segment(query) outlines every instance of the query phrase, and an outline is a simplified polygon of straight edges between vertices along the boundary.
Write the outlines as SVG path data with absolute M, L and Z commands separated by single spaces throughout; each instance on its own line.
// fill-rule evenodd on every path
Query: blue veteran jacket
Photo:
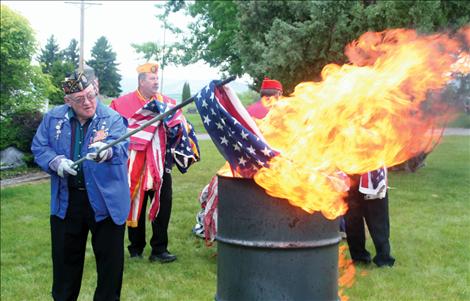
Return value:
M 130 197 L 127 166 L 128 154 L 128 139 L 112 147 L 113 155 L 110 159 L 102 163 L 88 160 L 84 161 L 82 166 L 88 197 L 95 214 L 95 220 L 98 222 L 110 216 L 115 224 L 121 225 L 125 223 L 130 207 Z M 67 211 L 68 203 L 68 193 L 67 176 L 63 178 L 59 177 L 56 172 L 50 169 L 49 164 L 56 156 L 63 155 L 71 160 L 71 124 L 67 113 L 70 108 L 66 105 L 61 105 L 46 113 L 33 139 L 32 148 L 36 163 L 45 171 L 51 175 L 51 215 L 55 215 L 64 220 Z M 96 112 L 88 128 L 81 151 L 81 158 L 88 154 L 88 146 L 98 134 L 101 137 L 105 136 L 103 142 L 108 143 L 126 134 L 127 126 L 121 116 L 116 112 L 102 104 L 98 100 Z

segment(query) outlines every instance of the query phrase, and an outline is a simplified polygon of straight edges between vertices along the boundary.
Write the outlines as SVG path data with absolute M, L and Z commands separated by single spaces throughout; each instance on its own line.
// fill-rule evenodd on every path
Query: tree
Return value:
M 57 60 L 52 64 L 50 74 L 52 78 L 52 81 L 56 89 L 54 92 L 50 93 L 49 98 L 52 104 L 62 104 L 64 100 L 65 93 L 63 92 L 62 85 L 65 78 L 72 73 L 76 69 L 72 63 L 68 61 L 61 60 L 61 61 Z
M 138 44 L 132 43 L 131 46 L 135 49 L 136 53 L 142 55 L 145 60 L 147 61 L 154 60 L 158 60 L 162 50 L 161 49 L 155 42 L 146 42 L 142 44 Z
M 53 84 L 55 89 L 51 90 L 48 96 L 52 104 L 59 104 L 63 103 L 63 98 L 65 94 L 62 89 L 62 83 L 64 79 L 68 74 L 72 73 L 75 68 L 73 62 L 66 60 L 65 57 L 68 49 L 61 51 L 53 35 L 48 39 L 44 49 L 41 49 L 41 53 L 38 59 L 40 63 L 43 72 L 49 75 Z
M 319 79 L 320 70 L 328 63 L 345 64 L 347 60 L 344 50 L 345 45 L 367 31 L 382 31 L 388 28 L 412 28 L 424 33 L 448 29 L 455 29 L 470 21 L 470 6 L 461 7 L 460 15 L 463 19 L 459 22 L 454 8 L 463 5 L 458 1 L 418 1 L 346 1 L 342 0 L 333 2 L 327 1 L 303 2 L 276 2 L 277 8 L 266 2 L 238 2 L 240 29 L 236 40 L 240 49 L 242 64 L 248 74 L 255 78 L 256 87 L 265 75 L 280 79 L 289 94 L 299 82 Z
M 117 71 L 116 54 L 113 50 L 107 39 L 102 35 L 96 42 L 91 51 L 92 60 L 87 61 L 87 64 L 95 70 L 95 73 L 99 80 L 100 89 L 100 93 L 107 96 L 114 97 L 119 96 L 122 91 L 120 86 L 121 76 Z
M 31 65 L 32 58 L 36 49 L 36 42 L 33 31 L 28 22 L 24 17 L 11 10 L 8 6 L 1 5 L 0 40 L 1 40 L 0 55 L 0 95 L 1 99 L 0 106 L 0 148 L 12 145 L 16 145 L 25 139 L 19 134 L 25 125 L 12 123 L 13 118 L 20 115 L 29 114 L 34 114 L 43 107 L 47 95 L 53 87 L 48 76 L 44 75 L 39 67 Z
M 390 28 L 402 27 L 415 29 L 423 33 L 445 30 L 454 30 L 470 22 L 470 5 L 464 1 L 384 1 L 376 0 L 348 1 L 344 0 L 332 1 L 200 1 L 185 3 L 178 1 L 169 1 L 165 6 L 167 14 L 183 9 L 195 19 L 188 27 L 190 33 L 184 38 L 184 42 L 176 45 L 185 52 L 181 56 L 180 62 L 187 64 L 202 60 L 221 69 L 231 75 L 249 74 L 254 80 L 253 88 L 258 89 L 264 75 L 282 81 L 286 93 L 290 93 L 299 82 L 319 79 L 320 70 L 328 63 L 346 63 L 347 59 L 343 52 L 346 44 L 357 38 L 366 31 L 380 31 Z
M 31 65 L 31 61 L 36 48 L 36 42 L 33 31 L 27 20 L 22 16 L 9 9 L 8 6 L 1 5 L 1 24 L 0 71 L 1 79 L 0 84 L 1 106 L 1 121 L 10 116 L 16 112 L 22 110 L 31 110 L 40 108 L 45 99 L 47 94 L 52 88 L 49 78 L 44 75 L 40 69 Z
M 66 62 L 70 62 L 73 66 L 74 69 L 77 69 L 79 66 L 79 55 L 78 42 L 76 39 L 72 39 L 69 44 L 67 48 L 63 50 L 63 57 Z
M 165 43 L 165 37 L 161 47 L 157 42 L 150 41 L 139 44 L 134 43 L 130 45 L 135 49 L 136 53 L 141 55 L 146 61 L 153 60 L 159 61 L 160 66 L 162 70 L 169 64 L 179 64 L 182 59 L 182 55 L 180 43 Z M 156 13 L 156 18 L 163 23 L 163 31 L 165 36 L 167 31 L 175 37 L 181 36 L 182 31 L 170 22 L 168 16 L 171 10 L 175 12 L 185 6 L 185 2 L 182 0 L 171 1 L 173 6 L 171 7 L 166 4 L 156 4 L 155 6 L 161 13 Z M 178 9 L 171 9 L 174 5 Z
M 188 14 L 194 18 L 194 22 L 189 25 L 190 34 L 185 35 L 182 42 L 178 42 L 171 46 L 173 51 L 168 59 L 174 63 L 191 64 L 203 60 L 211 66 L 219 68 L 224 72 L 235 75 L 241 75 L 244 73 L 242 67 L 238 47 L 233 43 L 239 29 L 239 25 L 237 17 L 237 7 L 234 1 L 197 1 L 192 4 L 187 4 L 183 1 L 169 1 L 164 7 L 165 11 L 161 17 L 167 20 L 170 13 L 185 9 Z M 179 33 L 183 32 L 179 29 Z
M 38 58 L 39 62 L 40 63 L 42 67 L 42 71 L 47 74 L 51 74 L 51 72 L 53 64 L 59 61 L 61 62 L 64 56 L 60 53 L 59 46 L 53 35 L 51 35 L 48 39 L 44 49 L 41 49 L 41 53 Z
M 191 97 L 191 93 L 190 86 L 188 82 L 185 82 L 183 86 L 182 93 L 182 101 L 183 101 L 190 98 Z

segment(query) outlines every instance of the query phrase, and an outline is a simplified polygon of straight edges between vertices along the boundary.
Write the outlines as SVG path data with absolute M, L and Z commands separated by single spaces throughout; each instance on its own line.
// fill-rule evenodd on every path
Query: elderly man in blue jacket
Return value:
M 50 218 L 53 274 L 52 297 L 56 300 L 77 300 L 80 290 L 88 232 L 92 235 L 91 241 L 96 260 L 97 276 L 97 285 L 94 295 L 94 300 L 119 300 L 123 275 L 125 222 L 129 212 L 130 204 L 129 188 L 127 175 L 128 141 L 124 141 L 97 154 L 96 150 L 125 134 L 127 130 L 125 122 L 119 114 L 102 104 L 98 99 L 98 85 L 92 69 L 87 69 L 83 72 L 76 71 L 63 82 L 65 104 L 55 107 L 45 115 L 32 142 L 32 150 L 37 164 L 51 176 L 51 214 Z M 76 166 L 72 163 L 84 157 L 88 159 Z

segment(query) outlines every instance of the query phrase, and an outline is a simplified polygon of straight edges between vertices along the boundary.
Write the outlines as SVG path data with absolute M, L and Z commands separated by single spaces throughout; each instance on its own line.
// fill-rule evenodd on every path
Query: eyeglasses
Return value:
M 91 91 L 90 92 L 84 95 L 78 96 L 79 97 L 74 97 L 68 96 L 68 99 L 78 105 L 83 105 L 86 99 L 87 100 L 91 102 L 94 101 L 97 95 L 95 92 Z

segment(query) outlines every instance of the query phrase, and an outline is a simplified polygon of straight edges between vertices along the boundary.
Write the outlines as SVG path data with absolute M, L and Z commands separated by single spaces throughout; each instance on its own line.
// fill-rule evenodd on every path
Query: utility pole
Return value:
M 84 2 L 85 1 L 81 0 L 80 11 L 80 44 L 79 67 L 79 71 L 82 72 L 84 71 L 84 17 L 85 7 Z
M 163 92 L 163 80 L 164 74 L 165 58 L 165 42 L 167 23 L 166 19 L 165 17 L 163 24 L 164 23 L 163 41 L 162 54 L 162 60 L 161 77 L 161 86 L 160 90 L 162 94 Z
M 80 32 L 79 63 L 79 71 L 83 72 L 84 68 L 84 26 L 85 4 L 92 5 L 101 5 L 101 3 L 84 2 L 84 0 L 79 1 L 81 2 L 65 2 L 63 3 L 72 4 L 80 4 Z

